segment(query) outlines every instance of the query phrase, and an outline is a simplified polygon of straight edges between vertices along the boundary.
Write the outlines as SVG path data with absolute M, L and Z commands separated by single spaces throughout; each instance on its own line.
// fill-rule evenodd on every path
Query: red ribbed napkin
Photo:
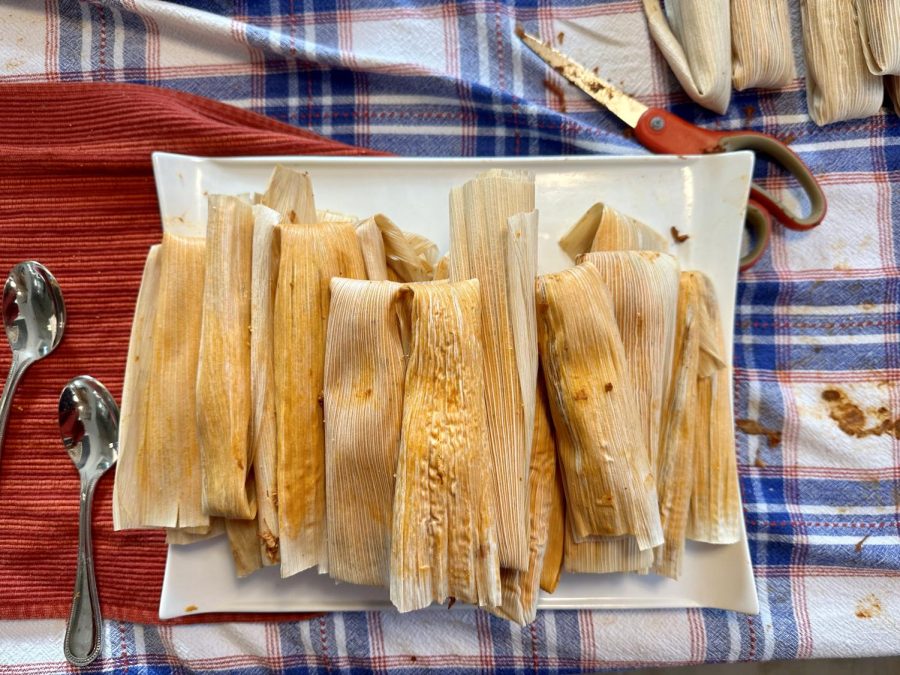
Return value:
M 29 368 L 15 396 L 0 461 L 0 619 L 65 617 L 69 613 L 76 560 L 79 482 L 76 472 L 60 441 L 56 412 L 59 393 L 69 378 L 82 373 L 96 376 L 120 399 L 132 316 L 147 249 L 162 238 L 150 153 L 160 151 L 216 156 L 289 154 L 354 155 L 368 153 L 242 110 L 179 92 L 127 84 L 0 85 L 0 283 L 14 263 L 32 258 L 45 264 L 59 280 L 66 301 L 68 322 L 62 344 L 52 355 Z M 113 532 L 111 517 L 112 472 L 98 484 L 94 508 L 94 554 L 104 618 L 156 623 L 166 552 L 163 534 L 151 531 Z M 0 370 L 7 372 L 11 355 L 0 338 Z

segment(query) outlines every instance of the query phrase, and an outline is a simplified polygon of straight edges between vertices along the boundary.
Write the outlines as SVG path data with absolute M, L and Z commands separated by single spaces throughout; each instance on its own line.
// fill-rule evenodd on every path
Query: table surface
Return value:
M 900 437 L 861 433 L 837 421 L 821 395 L 831 388 L 865 412 L 886 408 L 893 419 L 900 417 L 900 128 L 894 113 L 817 128 L 807 116 L 798 18 L 793 19 L 799 78 L 783 92 L 736 94 L 725 117 L 708 113 L 688 102 L 650 42 L 639 1 L 483 3 L 415 2 L 392 8 L 376 0 L 352 3 L 242 2 L 234 15 L 231 3 L 194 0 L 181 6 L 148 0 L 5 4 L 0 81 L 130 81 L 179 89 L 234 104 L 347 143 L 410 156 L 497 156 L 643 152 L 613 118 L 575 90 L 564 86 L 564 101 L 546 83 L 558 81 L 514 38 L 515 23 L 561 42 L 567 52 L 648 104 L 665 106 L 703 125 L 761 130 L 788 138 L 822 183 L 831 209 L 822 227 L 803 234 L 777 227 L 768 254 L 740 279 L 735 320 L 735 415 L 782 433 L 777 445 L 763 436 L 738 433 L 739 470 L 761 610 L 757 617 L 712 610 L 544 612 L 525 629 L 471 610 L 402 615 L 386 612 L 332 614 L 309 622 L 164 626 L 105 622 L 103 672 L 126 672 L 141 665 L 209 671 L 417 669 L 426 666 L 484 673 L 514 669 L 577 671 L 656 664 L 896 654 L 900 649 Z M 0 672 L 43 672 L 61 667 L 62 621 L 8 621 L 0 623 Z M 762 169 L 758 178 L 773 190 L 785 186 Z

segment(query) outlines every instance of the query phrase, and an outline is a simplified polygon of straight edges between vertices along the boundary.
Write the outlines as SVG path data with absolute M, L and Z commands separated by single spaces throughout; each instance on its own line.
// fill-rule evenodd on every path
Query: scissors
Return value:
M 766 156 L 798 181 L 809 200 L 811 207 L 809 215 L 802 216 L 791 211 L 769 192 L 757 184 L 752 184 L 748 201 L 745 226 L 752 242 L 750 251 L 741 258 L 740 270 L 745 271 L 757 262 L 767 247 L 771 236 L 773 216 L 787 228 L 803 231 L 818 226 L 825 217 L 827 206 L 826 199 L 816 179 L 805 164 L 790 148 L 773 136 L 751 131 L 713 131 L 696 126 L 665 110 L 646 106 L 547 44 L 517 28 L 516 33 L 533 52 L 561 75 L 634 129 L 634 135 L 643 146 L 657 154 L 704 154 L 743 150 L 751 150 Z

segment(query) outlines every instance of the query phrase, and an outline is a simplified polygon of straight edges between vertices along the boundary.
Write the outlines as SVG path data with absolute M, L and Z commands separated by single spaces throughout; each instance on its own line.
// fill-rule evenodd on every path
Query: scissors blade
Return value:
M 610 83 L 589 71 L 583 66 L 521 29 L 517 29 L 517 35 L 541 59 L 565 78 L 607 109 L 632 128 L 636 127 L 639 119 L 648 107 L 623 92 Z

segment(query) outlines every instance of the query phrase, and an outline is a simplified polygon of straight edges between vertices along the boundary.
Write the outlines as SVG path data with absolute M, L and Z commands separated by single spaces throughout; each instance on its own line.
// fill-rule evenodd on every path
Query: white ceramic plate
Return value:
M 313 180 L 317 206 L 363 217 L 383 211 L 403 229 L 427 235 L 445 252 L 448 247 L 448 195 L 450 189 L 493 167 L 527 169 L 536 175 L 536 205 L 540 212 L 539 272 L 551 272 L 572 265 L 555 241 L 592 204 L 600 200 L 651 225 L 668 238 L 672 225 L 691 238 L 672 249 L 684 268 L 703 270 L 714 282 L 724 320 L 723 328 L 730 361 L 737 268 L 753 155 L 743 152 L 699 157 L 568 157 L 500 159 L 434 159 L 283 157 L 203 158 L 155 152 L 153 162 L 164 228 L 202 234 L 206 217 L 206 194 L 262 191 L 276 162 L 309 170 Z M 390 606 L 385 589 L 338 583 L 311 570 L 283 580 L 274 566 L 242 579 L 236 578 L 227 539 L 221 538 L 169 550 L 160 607 L 161 619 L 206 612 L 294 612 L 380 609 Z M 745 534 L 735 545 L 715 546 L 688 542 L 681 579 L 675 581 L 648 575 L 563 575 L 556 593 L 541 597 L 540 608 L 645 608 L 712 607 L 757 614 L 758 604 Z

